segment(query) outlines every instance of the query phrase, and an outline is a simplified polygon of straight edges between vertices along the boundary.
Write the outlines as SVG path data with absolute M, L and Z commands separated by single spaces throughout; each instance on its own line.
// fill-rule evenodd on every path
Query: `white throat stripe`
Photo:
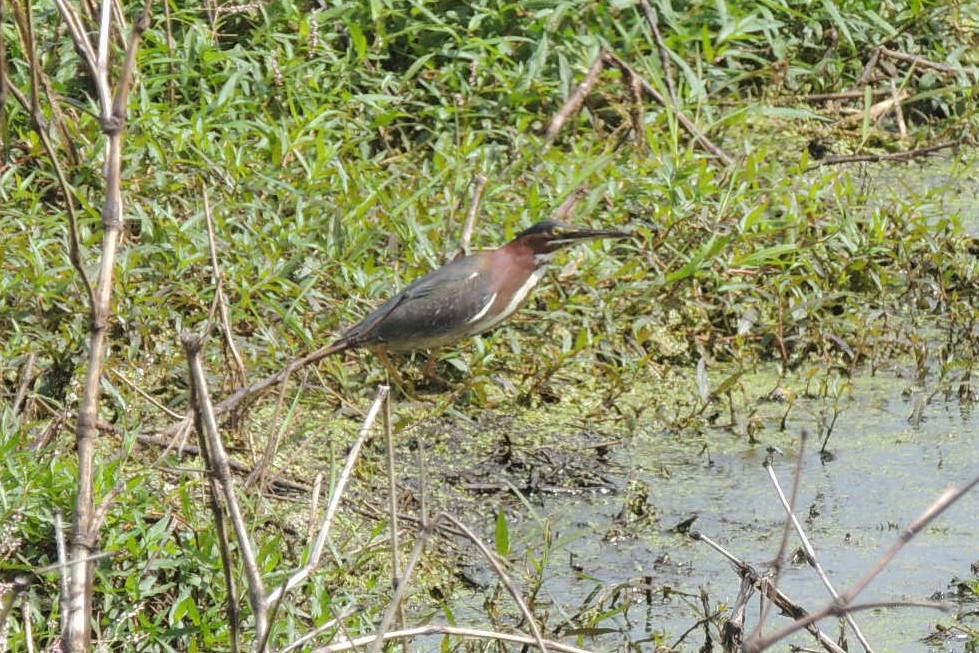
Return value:
M 497 294 L 493 293 L 488 299 L 485 305 L 478 313 L 468 320 L 467 320 L 466 324 L 471 324 L 479 320 L 486 315 L 496 300 Z

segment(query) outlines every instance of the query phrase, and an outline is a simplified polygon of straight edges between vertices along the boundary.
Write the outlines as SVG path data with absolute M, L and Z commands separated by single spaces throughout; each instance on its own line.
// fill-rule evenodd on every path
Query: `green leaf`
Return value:
M 510 550 L 510 540 L 508 526 L 504 510 L 501 508 L 498 513 L 495 532 L 495 541 L 497 553 L 502 557 L 506 558 Z
M 712 259 L 731 241 L 732 236 L 725 236 L 720 238 L 714 235 L 701 248 L 683 267 L 667 276 L 666 281 L 667 285 L 680 281 L 694 275 L 698 271 L 708 262 Z
M 358 58 L 362 60 L 366 57 L 367 45 L 367 41 L 363 31 L 362 30 L 359 25 L 351 21 L 344 21 L 348 30 Z
M 788 254 L 799 250 L 799 246 L 794 243 L 784 243 L 756 250 L 749 253 L 732 261 L 732 267 L 755 267 L 770 264 L 783 262 L 783 257 Z

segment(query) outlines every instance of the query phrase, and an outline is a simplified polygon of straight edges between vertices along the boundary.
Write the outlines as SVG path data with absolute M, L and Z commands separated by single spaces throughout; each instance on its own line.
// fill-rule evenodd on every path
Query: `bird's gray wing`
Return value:
M 478 290 L 475 270 L 462 259 L 458 259 L 416 280 L 397 295 L 388 300 L 343 334 L 339 341 L 349 342 L 352 347 L 362 343 L 394 341 L 422 337 L 430 337 L 449 333 L 462 322 L 467 321 L 479 313 L 493 297 L 486 292 Z

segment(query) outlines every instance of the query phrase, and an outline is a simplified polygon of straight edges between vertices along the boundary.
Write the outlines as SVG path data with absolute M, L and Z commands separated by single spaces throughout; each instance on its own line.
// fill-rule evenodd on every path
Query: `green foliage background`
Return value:
M 222 650 L 227 648 L 218 558 L 192 475 L 168 478 L 165 493 L 147 489 L 162 480 L 135 448 L 132 435 L 167 420 L 127 379 L 160 404 L 183 411 L 185 365 L 176 335 L 207 320 L 214 294 L 202 197 L 208 195 L 216 221 L 217 245 L 235 338 L 253 378 L 280 368 L 301 350 L 318 345 L 412 278 L 444 262 L 457 245 L 476 173 L 490 179 L 477 222 L 476 245 L 494 247 L 552 211 L 582 183 L 590 189 L 574 221 L 632 229 L 633 242 L 600 244 L 570 253 L 565 282 L 548 284 L 516 323 L 443 358 L 469 378 L 468 410 L 477 410 L 499 393 L 489 374 L 506 370 L 524 401 L 554 394 L 546 388 L 586 377 L 600 377 L 609 402 L 665 364 L 692 364 L 704 356 L 745 366 L 774 359 L 786 372 L 803 367 L 852 370 L 895 357 L 911 357 L 969 397 L 976 354 L 976 243 L 933 195 L 872 198 L 861 175 L 834 167 L 813 169 L 807 145 L 826 141 L 838 153 L 898 150 L 969 135 L 975 128 L 976 5 L 962 2 L 654 1 L 674 71 L 679 107 L 739 162 L 727 171 L 697 148 L 669 108 L 643 103 L 640 139 L 631 126 L 637 107 L 618 73 L 609 69 L 553 144 L 541 134 L 604 47 L 617 53 L 667 97 L 666 70 L 636 2 L 440 2 L 379 0 L 317 4 L 274 0 L 244 5 L 158 4 L 141 49 L 125 141 L 126 232 L 120 252 L 103 416 L 126 436 L 106 441 L 99 482 L 103 493 L 120 482 L 126 487 L 106 526 L 102 549 L 126 552 L 102 566 L 97 609 L 100 639 L 119 650 Z M 36 362 L 28 412 L 3 410 L 2 518 L 17 525 L 0 552 L 4 569 L 23 570 L 53 562 L 52 511 L 72 505 L 71 419 L 88 322 L 83 290 L 68 258 L 65 198 L 25 107 L 9 96 L 4 107 L 0 195 L 3 278 L 0 282 L 0 372 L 5 400 L 13 398 L 28 358 Z M 97 264 L 104 146 L 88 81 L 53 5 L 32 6 L 38 60 L 48 82 L 41 106 L 80 211 L 83 260 L 90 270 Z M 880 46 L 946 63 L 954 74 L 896 65 L 894 84 L 911 95 L 904 108 L 911 138 L 900 140 L 892 123 L 846 122 L 805 95 L 857 88 L 870 52 Z M 362 600 L 375 607 L 382 564 L 370 559 L 357 580 L 322 577 L 286 611 L 281 636 L 329 619 L 330 611 Z M 382 375 L 369 358 L 362 367 L 330 360 L 321 367 L 329 385 L 356 400 Z M 11 83 L 28 96 L 32 77 L 13 10 L 1 24 Z M 57 614 L 56 582 L 45 576 L 32 602 L 41 625 Z M 215 336 L 209 350 L 216 391 L 231 389 L 226 353 Z M 287 569 L 299 553 L 284 554 L 277 534 L 262 546 L 266 569 Z M 12 650 L 25 650 L 22 632 L 14 632 Z M 138 6 L 124 2 L 129 21 Z

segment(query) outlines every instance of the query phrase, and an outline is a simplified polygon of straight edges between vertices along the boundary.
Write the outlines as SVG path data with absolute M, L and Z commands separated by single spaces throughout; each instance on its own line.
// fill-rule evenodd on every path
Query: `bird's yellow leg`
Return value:
M 375 350 L 378 356 L 385 368 L 390 382 L 394 383 L 402 392 L 405 396 L 414 397 L 415 390 L 412 384 L 404 379 L 392 362 L 385 348 L 379 347 Z
M 430 350 L 427 354 L 427 358 L 425 366 L 422 372 L 423 377 L 431 384 L 438 388 L 447 389 L 455 387 L 455 384 L 440 376 L 437 371 L 436 367 L 438 360 L 437 351 Z

